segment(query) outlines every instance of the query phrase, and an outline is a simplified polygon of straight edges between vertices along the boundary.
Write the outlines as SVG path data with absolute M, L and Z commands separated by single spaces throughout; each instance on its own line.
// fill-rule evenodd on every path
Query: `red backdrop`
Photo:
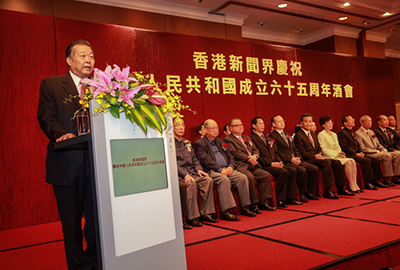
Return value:
M 222 126 L 233 117 L 240 117 L 249 133 L 250 119 L 259 114 L 268 121 L 273 114 L 281 114 L 286 119 L 288 131 L 292 132 L 302 113 L 311 112 L 317 119 L 323 114 L 330 114 L 335 122 L 335 130 L 339 129 L 341 116 L 348 113 L 357 119 L 364 114 L 369 114 L 374 118 L 379 114 L 395 113 L 391 62 L 384 60 L 344 56 L 279 46 L 272 46 L 233 41 L 146 31 L 125 27 L 92 23 L 0 10 L 0 42 L 1 46 L 0 71 L 2 75 L 3 97 L 1 114 L 5 123 L 0 134 L 1 166 L 0 212 L 1 216 L 0 230 L 54 221 L 58 218 L 51 186 L 44 182 L 44 169 L 47 140 L 37 125 L 36 115 L 39 83 L 43 78 L 64 73 L 68 70 L 65 61 L 65 48 L 71 42 L 79 38 L 89 40 L 95 52 L 96 67 L 104 69 L 107 64 L 129 65 L 134 70 L 153 73 L 157 81 L 167 84 L 166 75 L 180 76 L 183 101 L 198 113 L 184 112 L 187 129 L 185 137 L 191 140 L 196 138 L 195 126 L 208 118 L 213 118 Z M 309 95 L 309 83 L 349 85 L 353 86 L 353 98 L 342 98 L 327 97 L 320 92 L 320 96 L 298 96 L 297 88 L 292 89 L 290 97 L 285 87 L 288 81 L 297 87 L 297 83 L 306 83 Z M 196 69 L 193 59 L 194 52 L 204 52 L 208 58 L 207 69 Z M 223 77 L 236 82 L 236 94 L 223 94 Z M 206 92 L 205 77 L 215 78 L 219 84 L 219 93 Z M 226 70 L 213 69 L 212 54 L 225 56 Z M 242 72 L 230 70 L 230 55 L 237 57 L 241 55 L 243 63 Z M 259 64 L 259 72 L 247 72 L 246 57 L 256 58 Z M 276 60 L 287 60 L 288 75 L 277 75 Z M 262 59 L 271 59 L 274 65 L 272 74 L 262 74 Z M 291 75 L 290 61 L 301 63 L 302 76 Z M 269 95 L 259 95 L 256 84 L 260 79 L 267 84 L 266 91 Z M 199 78 L 198 87 L 190 92 L 186 78 Z M 240 81 L 251 81 L 249 88 L 241 94 Z M 274 81 L 281 86 L 280 92 L 271 93 Z

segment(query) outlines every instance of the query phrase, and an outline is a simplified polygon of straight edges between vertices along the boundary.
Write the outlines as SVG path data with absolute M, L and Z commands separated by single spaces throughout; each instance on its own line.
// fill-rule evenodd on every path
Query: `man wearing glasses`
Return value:
M 227 146 L 222 139 L 218 138 L 219 132 L 218 124 L 213 119 L 209 119 L 204 122 L 204 127 L 206 132 L 205 136 L 194 143 L 195 154 L 206 172 L 210 175 L 217 187 L 220 202 L 221 212 L 220 219 L 231 221 L 235 221 L 240 219 L 240 217 L 230 213 L 229 210 L 237 205 L 230 190 L 232 185 L 238 189 L 239 196 L 241 207 L 241 215 L 254 216 L 257 214 L 249 210 L 250 200 L 248 179 L 245 175 L 235 170 L 236 166 L 234 159 Z

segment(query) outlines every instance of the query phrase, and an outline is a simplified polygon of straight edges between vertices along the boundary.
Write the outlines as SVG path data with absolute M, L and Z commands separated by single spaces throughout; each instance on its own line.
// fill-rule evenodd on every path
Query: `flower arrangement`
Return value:
M 225 151 L 226 151 L 228 146 L 227 143 L 223 143 L 222 145 L 222 149 Z
M 392 131 L 389 131 L 388 133 L 390 138 L 392 139 L 393 138 L 393 134 Z
M 376 137 L 376 136 L 377 135 L 373 134 L 371 135 L 374 140 Z
M 244 141 L 246 145 L 252 145 L 249 143 L 251 143 L 249 138 L 247 137 L 243 139 L 245 140 Z
M 287 140 L 291 142 L 292 138 L 288 132 L 286 135 Z
M 185 146 L 190 146 L 191 145 L 191 141 L 187 140 L 185 140 L 184 143 Z
M 137 72 L 130 73 L 130 67 L 128 66 L 121 70 L 119 66 L 115 65 L 113 69 L 110 65 L 104 71 L 94 68 L 94 75 L 93 79 L 87 78 L 81 80 L 81 84 L 85 86 L 85 90 L 81 92 L 80 103 L 85 111 L 89 106 L 89 100 L 96 99 L 99 105 L 95 110 L 96 114 L 109 111 L 116 118 L 120 118 L 120 113 L 124 112 L 126 117 L 132 122 L 138 124 L 146 134 L 148 126 L 156 128 L 161 134 L 167 125 L 166 113 L 170 111 L 172 118 L 179 118 L 184 117 L 179 113 L 181 109 L 190 110 L 189 106 L 182 105 L 182 99 L 171 91 L 162 91 L 157 83 L 152 80 L 149 75 L 143 75 Z
M 352 136 L 355 140 L 357 137 L 357 136 L 355 132 L 352 132 Z
M 274 140 L 272 139 L 274 138 L 269 138 L 268 143 L 269 146 L 272 147 L 273 147 Z
M 191 151 L 191 141 L 187 140 L 185 140 L 184 143 L 185 146 L 190 153 Z

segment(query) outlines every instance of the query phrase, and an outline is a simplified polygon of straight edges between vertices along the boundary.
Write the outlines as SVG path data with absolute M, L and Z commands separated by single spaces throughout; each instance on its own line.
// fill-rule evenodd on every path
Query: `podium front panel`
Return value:
M 131 123 L 122 113 L 120 119 L 116 119 L 109 113 L 94 115 L 94 110 L 98 105 L 93 100 L 90 105 L 91 114 L 93 150 L 96 188 L 98 205 L 99 225 L 103 269 L 186 269 L 186 264 L 180 204 L 172 119 L 168 116 L 168 127 L 161 136 L 157 130 L 149 127 L 146 135 L 140 127 Z

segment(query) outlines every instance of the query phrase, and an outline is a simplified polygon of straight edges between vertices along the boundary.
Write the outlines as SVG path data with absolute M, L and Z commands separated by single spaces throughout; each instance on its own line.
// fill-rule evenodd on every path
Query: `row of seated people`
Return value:
M 219 219 L 236 221 L 241 218 L 230 211 L 236 204 L 231 191 L 232 186 L 237 188 L 241 209 L 239 214 L 251 217 L 261 214 L 261 210 L 273 211 L 277 209 L 270 203 L 274 196 L 271 184 L 271 174 L 276 179 L 275 188 L 276 206 L 286 208 L 288 204 L 300 205 L 320 198 L 316 192 L 319 172 L 321 169 L 324 189 L 323 197 L 330 199 L 340 199 L 330 188 L 336 184 L 338 195 L 352 196 L 363 191 L 357 186 L 357 175 L 356 162 L 361 163 L 365 189 L 375 190 L 379 187 L 385 187 L 399 183 L 400 167 L 400 145 L 395 136 L 400 136 L 396 129 L 390 131 L 388 127 L 388 118 L 383 115 L 378 117 L 379 132 L 370 130 L 373 121 L 368 115 L 360 118 L 361 127 L 355 134 L 352 130 L 356 122 L 349 114 L 342 117 L 343 128 L 337 134 L 332 131 L 333 123 L 331 118 L 325 115 L 320 118 L 320 124 L 324 130 L 318 135 L 311 131 L 313 119 L 312 114 L 302 114 L 301 119 L 301 129 L 295 134 L 294 138 L 284 131 L 285 122 L 282 116 L 276 115 L 271 118 L 272 133 L 264 135 L 265 126 L 263 117 L 256 117 L 251 120 L 251 137 L 244 135 L 244 126 L 239 118 L 230 119 L 228 126 L 230 133 L 223 140 L 218 138 L 219 132 L 218 124 L 210 118 L 204 122 L 204 136 L 195 142 L 192 147 L 191 142 L 183 138 L 185 131 L 185 125 L 182 119 L 174 119 L 174 130 L 182 210 L 182 215 L 186 217 L 183 224 L 186 230 L 196 226 L 202 226 L 202 222 L 218 222 L 215 212 L 213 193 L 214 184 L 217 189 L 221 212 Z M 198 189 L 201 196 L 201 205 L 200 212 L 197 202 Z M 382 178 L 381 163 L 383 163 L 384 175 L 384 183 L 378 181 Z M 350 190 L 346 189 L 345 174 L 349 182 Z M 382 146 L 380 139 L 389 145 Z M 255 179 L 258 185 L 257 193 Z

